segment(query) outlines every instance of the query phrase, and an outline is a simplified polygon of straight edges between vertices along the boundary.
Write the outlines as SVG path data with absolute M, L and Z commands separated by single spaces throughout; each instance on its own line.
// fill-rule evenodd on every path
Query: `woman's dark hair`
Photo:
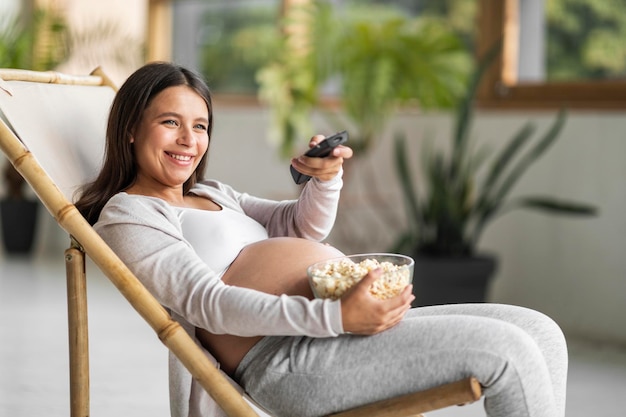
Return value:
M 208 108 L 208 128 L 207 133 L 210 141 L 213 124 L 211 95 L 207 85 L 199 75 L 183 67 L 170 63 L 157 62 L 147 64 L 136 71 L 122 85 L 112 103 L 107 126 L 105 156 L 102 168 L 97 178 L 82 188 L 79 200 L 74 204 L 91 225 L 97 221 L 101 211 L 106 203 L 112 196 L 129 187 L 136 181 L 137 169 L 131 138 L 146 109 L 157 94 L 170 87 L 184 85 L 190 87 L 204 99 Z M 185 195 L 195 183 L 202 180 L 207 161 L 208 150 L 190 178 L 184 183 L 183 190 Z

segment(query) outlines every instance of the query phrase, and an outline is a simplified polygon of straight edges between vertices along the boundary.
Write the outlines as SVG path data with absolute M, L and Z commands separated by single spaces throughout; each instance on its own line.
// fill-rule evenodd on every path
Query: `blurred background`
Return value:
M 483 300 L 527 306 L 548 314 L 561 325 L 577 354 L 572 373 L 582 377 L 572 383 L 572 408 L 588 412 L 612 390 L 626 390 L 626 163 L 626 4 L 604 0 L 453 0 L 331 1 L 295 0 L 218 1 L 204 0 L 3 0 L 0 6 L 0 67 L 87 74 L 99 65 L 119 85 L 141 64 L 155 60 L 175 61 L 202 73 L 215 95 L 215 124 L 207 176 L 226 182 L 240 191 L 275 199 L 296 198 L 299 190 L 289 175 L 289 157 L 303 152 L 310 136 L 348 129 L 356 156 L 345 164 L 345 185 L 336 226 L 328 241 L 344 252 L 402 251 L 421 259 L 454 262 L 460 259 L 490 258 L 493 271 L 486 279 Z M 63 352 L 63 252 L 69 244 L 66 235 L 43 208 L 38 210 L 32 245 L 14 250 L 4 236 L 0 256 L 0 313 L 13 319 L 0 323 L 0 415 L 33 415 L 41 394 L 30 381 L 22 381 L 21 364 L 6 373 L 4 367 L 24 361 L 29 376 L 57 387 L 41 386 L 46 402 L 64 413 L 65 358 L 49 359 L 51 352 Z M 165 348 L 144 342 L 152 338 L 96 270 L 92 284 L 95 315 L 113 311 L 114 323 L 91 326 L 95 376 L 120 343 L 139 345 L 145 354 L 129 361 L 126 371 L 138 373 L 123 380 L 152 404 L 151 415 L 167 415 Z M 15 191 L 5 159 L 1 158 L 0 199 L 34 199 L 27 188 Z M 110 396 L 93 402 L 96 416 L 117 400 L 126 411 L 131 403 L 111 379 Z M 32 327 L 47 329 L 41 333 L 50 349 L 27 353 L 17 343 L 33 343 Z M 582 393 L 595 386 L 603 386 L 587 401 Z M 19 389 L 30 394 L 20 399 L 12 394 Z M 604 367 L 617 374 L 592 374 Z M 154 375 L 146 385 L 145 373 Z

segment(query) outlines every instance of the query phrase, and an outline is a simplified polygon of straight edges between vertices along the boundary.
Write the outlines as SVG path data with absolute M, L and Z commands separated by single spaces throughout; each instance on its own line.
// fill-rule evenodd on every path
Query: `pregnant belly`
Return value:
M 243 249 L 224 275 L 222 279 L 226 284 L 255 289 L 266 293 L 278 295 L 284 294 L 293 295 L 313 296 L 307 279 L 306 270 L 308 266 L 316 262 L 336 257 L 342 256 L 341 252 L 329 245 L 298 238 L 272 238 L 251 244 Z
M 306 274 L 307 267 L 313 263 L 344 255 L 334 247 L 328 245 L 303 239 L 282 237 L 263 240 L 247 246 L 242 250 L 223 276 L 222 280 L 229 285 L 249 288 L 275 295 L 301 295 L 309 298 L 313 297 Z M 196 333 L 199 340 L 220 362 L 223 370 L 232 375 L 238 364 L 248 351 L 262 337 L 243 337 L 228 335 L 215 335 L 198 328 Z

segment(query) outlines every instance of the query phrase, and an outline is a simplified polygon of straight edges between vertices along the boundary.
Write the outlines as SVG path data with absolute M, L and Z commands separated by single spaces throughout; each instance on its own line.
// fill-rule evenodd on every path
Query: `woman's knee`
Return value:
M 477 304 L 462 304 L 438 306 L 414 309 L 410 314 L 411 316 L 434 315 L 449 315 L 447 314 L 477 316 L 495 319 L 510 323 L 520 328 L 526 332 L 541 345 L 545 344 L 565 348 L 565 337 L 560 327 L 555 320 L 544 313 L 530 308 L 519 306 L 505 304 L 487 303 L 479 303 Z
M 526 332 L 544 349 L 548 347 L 552 349 L 562 349 L 566 350 L 566 341 L 565 336 L 561 328 L 557 322 L 545 313 L 525 307 L 515 306 L 508 306 L 502 308 L 508 308 L 508 321 L 523 329 Z

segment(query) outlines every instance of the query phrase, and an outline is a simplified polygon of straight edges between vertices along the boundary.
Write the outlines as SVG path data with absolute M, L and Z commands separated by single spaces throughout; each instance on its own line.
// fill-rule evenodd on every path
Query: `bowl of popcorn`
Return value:
M 370 271 L 380 269 L 382 274 L 370 287 L 370 292 L 375 298 L 384 299 L 396 296 L 408 285 L 412 282 L 414 267 L 414 260 L 408 256 L 386 253 L 371 253 L 345 256 L 316 263 L 308 267 L 307 272 L 312 290 L 316 298 L 324 298 L 337 299 L 358 282 Z

